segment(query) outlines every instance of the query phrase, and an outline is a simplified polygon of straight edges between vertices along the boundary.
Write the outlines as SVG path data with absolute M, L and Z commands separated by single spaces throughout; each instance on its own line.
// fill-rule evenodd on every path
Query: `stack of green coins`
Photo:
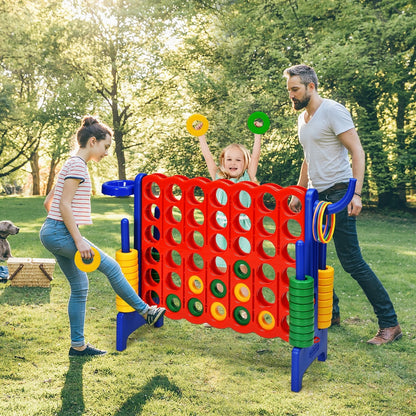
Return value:
M 289 341 L 292 346 L 303 348 L 310 347 L 314 341 L 314 279 L 310 276 L 306 276 L 304 280 L 299 280 L 294 277 L 290 277 L 289 288 Z

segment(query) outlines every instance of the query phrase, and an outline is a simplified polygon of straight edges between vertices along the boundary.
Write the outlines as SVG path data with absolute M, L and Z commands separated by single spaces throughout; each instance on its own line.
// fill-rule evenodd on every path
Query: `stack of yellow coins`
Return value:
M 333 298 L 334 274 L 334 269 L 330 266 L 326 266 L 326 270 L 318 270 L 318 329 L 330 328 L 332 316 Z
M 124 275 L 129 283 L 138 294 L 138 252 L 134 249 L 130 249 L 131 252 L 125 253 L 120 250 L 116 251 L 116 259 L 120 266 Z M 117 295 L 116 296 L 116 307 L 119 312 L 133 312 L 135 308 L 133 308 Z

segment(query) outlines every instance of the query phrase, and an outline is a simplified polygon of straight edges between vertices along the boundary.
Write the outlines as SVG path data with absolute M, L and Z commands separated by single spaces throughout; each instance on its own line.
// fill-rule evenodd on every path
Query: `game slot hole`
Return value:
M 282 282 L 287 285 L 289 285 L 289 281 L 291 277 L 296 277 L 296 269 L 293 267 L 287 267 L 285 271 L 282 274 Z
M 171 206 L 167 211 L 166 218 L 167 222 L 174 223 L 179 223 L 182 219 L 182 213 L 180 209 L 176 206 Z
M 195 226 L 200 226 L 204 224 L 204 216 L 203 212 L 199 209 L 193 209 L 189 211 L 188 217 L 188 221 L 192 226 L 197 227 Z
M 243 256 L 249 254 L 251 251 L 251 245 L 248 239 L 244 237 L 238 237 L 238 238 L 234 240 L 233 246 L 235 251 L 240 255 Z
M 269 240 L 266 239 L 261 242 L 261 250 L 263 257 L 270 258 L 271 258 L 275 257 L 276 253 L 276 248 L 274 244 Z
M 286 307 L 284 308 L 289 308 L 289 291 L 288 291 L 284 293 L 281 298 L 281 302 L 282 306 Z
M 223 257 L 217 256 L 216 257 L 212 259 L 210 266 L 211 266 L 211 270 L 217 275 L 225 274 L 227 271 L 227 265 Z
M 188 303 L 188 309 L 191 314 L 195 316 L 200 316 L 203 314 L 204 310 L 203 304 L 202 303 L 199 299 L 195 298 L 191 298 Z
M 296 245 L 293 243 L 288 243 L 283 249 L 283 253 L 284 257 L 290 261 L 295 261 L 296 257 Z
M 202 234 L 198 231 L 195 230 L 189 234 L 188 242 L 191 247 L 195 249 L 200 249 L 204 244 L 204 238 Z
M 190 196 L 190 201 L 195 204 L 199 204 L 203 202 L 205 198 L 205 196 L 204 192 L 202 188 L 198 186 L 194 186 L 196 187 L 191 188 L 188 195 Z
M 189 256 L 188 261 L 188 263 L 191 270 L 194 271 L 198 271 L 198 272 L 203 269 L 204 265 L 204 261 L 202 257 L 202 256 L 197 253 L 193 253 Z
M 282 318 L 281 322 L 281 326 L 282 330 L 286 332 L 287 334 L 290 330 L 290 328 L 288 320 L 288 316 L 286 316 Z
M 262 200 L 262 208 L 267 211 L 271 212 L 275 210 L 276 208 L 276 201 L 275 196 L 267 192 L 266 191 L 263 195 Z
M 297 221 L 293 219 L 289 219 L 285 224 L 285 230 L 289 238 L 298 238 L 301 236 L 302 232 L 301 224 Z
M 214 296 L 220 298 L 221 298 L 225 297 L 227 292 L 227 288 L 225 284 L 221 280 L 217 279 L 215 279 L 211 282 L 210 287 L 211 291 Z
M 179 185 L 175 184 L 169 186 L 167 190 L 166 195 L 167 199 L 174 202 L 175 201 L 180 201 L 182 198 L 182 190 Z
M 160 234 L 158 228 L 153 225 L 146 227 L 146 229 L 144 231 L 144 238 L 149 242 L 153 243 L 158 241 L 160 237 Z M 156 234 L 157 238 L 155 236 Z
M 294 195 L 288 195 L 285 200 L 282 201 L 282 205 L 284 210 L 287 214 L 294 215 L 296 215 L 302 212 L 303 207 L 302 200 L 298 197 Z M 296 212 L 293 211 L 290 207 L 290 202 L 291 202 L 293 198 L 297 198 L 299 201 L 298 211 Z
M 156 248 L 152 247 L 150 249 L 150 255 L 152 259 L 156 262 L 159 262 L 160 260 L 160 254 L 158 250 Z
M 179 230 L 175 228 L 172 228 L 168 230 L 167 238 L 167 242 L 171 245 L 177 245 L 181 244 L 182 240 L 182 235 Z
M 149 304 L 150 305 L 159 304 L 160 299 L 159 295 L 156 291 L 152 290 L 148 290 L 145 294 L 143 298 L 144 298 L 145 302 Z
M 181 301 L 179 297 L 173 294 L 171 294 L 167 296 L 166 300 L 166 304 L 169 310 L 173 312 L 179 312 L 181 308 Z
M 274 304 L 276 300 L 276 299 L 274 292 L 269 288 L 267 287 L 263 287 L 258 291 L 257 296 L 258 300 L 262 305 L 267 306 Z
M 160 210 L 157 204 L 150 204 L 152 205 L 147 205 L 146 209 L 144 211 L 146 217 L 149 221 L 153 221 L 159 218 L 160 216 Z
M 250 207 L 252 202 L 251 199 L 250 194 L 243 190 L 242 190 L 237 193 L 234 194 L 233 201 L 233 205 L 239 209 L 245 209 Z
M 169 272 L 166 279 L 167 279 L 167 284 L 170 289 L 175 290 L 181 287 L 182 286 L 182 282 L 181 278 L 179 274 L 175 272 Z
M 226 192 L 225 192 L 223 188 L 219 187 L 215 189 L 214 189 L 211 195 L 211 199 L 213 203 L 217 206 L 224 206 L 226 205 L 228 201 L 228 197 Z
M 217 211 L 215 214 L 215 219 L 216 223 L 219 227 L 224 228 L 227 226 L 228 220 L 226 215 L 221 211 Z
M 234 219 L 233 224 L 235 229 L 239 231 L 240 232 L 245 232 L 250 230 L 251 228 L 251 221 L 249 216 L 245 214 L 241 213 L 234 217 Z
M 146 249 L 145 255 L 145 259 L 151 264 L 158 264 L 156 263 L 160 261 L 160 255 L 158 251 L 154 247 L 150 247 Z
M 145 278 L 147 283 L 153 286 L 155 286 L 160 283 L 160 276 L 157 270 L 152 268 L 146 271 Z
M 166 256 L 166 258 L 167 264 L 171 267 L 176 267 L 181 265 L 182 261 L 182 259 L 178 251 L 174 250 L 169 250 Z
M 276 231 L 276 224 L 274 220 L 271 217 L 267 216 L 262 216 L 264 217 L 260 220 L 260 224 L 262 232 L 266 234 L 271 235 L 275 233 Z
M 263 263 L 259 268 L 259 278 L 268 283 L 275 280 L 276 278 L 276 274 L 275 270 L 271 265 L 267 263 Z
M 147 188 L 146 188 L 148 192 L 148 196 L 151 198 L 159 198 L 161 190 L 159 184 L 155 182 L 151 182 L 153 183 L 149 184 Z
M 227 241 L 223 234 L 221 234 L 217 233 L 213 239 L 211 241 L 211 245 L 214 250 L 219 251 L 224 251 L 226 250 L 228 245 L 227 242 Z

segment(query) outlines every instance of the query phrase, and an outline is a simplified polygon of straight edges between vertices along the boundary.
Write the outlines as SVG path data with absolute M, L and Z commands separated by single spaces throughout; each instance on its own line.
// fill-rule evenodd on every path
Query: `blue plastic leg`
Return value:
M 318 330 L 317 335 L 319 338 L 319 342 L 315 343 L 310 347 L 306 348 L 300 348 L 294 347 L 292 351 L 292 371 L 291 390 L 298 393 L 302 387 L 302 379 L 305 372 L 310 365 L 316 358 L 320 361 L 325 361 L 327 357 L 327 329 L 322 330 Z
M 137 329 L 146 323 L 145 319 L 136 311 L 132 312 L 125 313 L 119 312 L 117 316 L 116 335 L 116 347 L 117 351 L 122 351 L 126 349 L 128 337 Z M 163 326 L 164 322 L 164 317 L 160 317 L 153 327 L 159 328 Z
M 119 312 L 117 315 L 116 338 L 116 347 L 117 351 L 122 351 L 126 349 L 128 337 L 138 328 L 146 323 L 145 319 L 136 311 L 132 312 L 127 312 L 129 313 Z

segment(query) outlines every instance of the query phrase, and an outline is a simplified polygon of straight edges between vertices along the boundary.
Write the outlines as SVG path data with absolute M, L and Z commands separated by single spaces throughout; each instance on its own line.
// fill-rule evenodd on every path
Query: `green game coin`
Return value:
M 188 308 L 191 314 L 195 316 L 201 316 L 203 312 L 203 306 L 202 302 L 198 299 L 194 298 L 191 298 L 188 303 Z
M 241 325 L 247 325 L 250 321 L 250 314 L 246 308 L 242 307 L 239 306 L 234 309 L 233 315 L 235 320 Z
M 270 125 L 270 120 L 268 116 L 265 113 L 261 112 L 253 112 L 249 117 L 247 123 L 249 129 L 252 133 L 257 134 L 263 134 L 269 129 Z M 257 119 L 261 119 L 263 122 L 263 126 L 259 127 L 255 126 L 254 123 Z
M 218 279 L 215 279 L 211 282 L 210 287 L 211 291 L 214 295 L 215 296 L 219 298 L 222 298 L 226 296 L 227 290 L 226 286 L 222 281 Z M 221 290 L 217 288 L 219 287 L 217 286 L 221 286 Z
M 171 294 L 167 296 L 166 303 L 169 309 L 174 312 L 178 312 L 181 308 L 181 301 L 178 296 L 174 295 L 175 294 Z

